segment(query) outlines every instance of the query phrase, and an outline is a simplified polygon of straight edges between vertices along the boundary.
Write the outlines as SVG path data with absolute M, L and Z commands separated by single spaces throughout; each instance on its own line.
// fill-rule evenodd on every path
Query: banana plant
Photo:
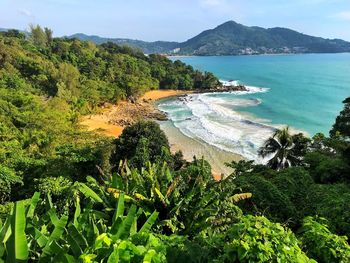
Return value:
M 76 185 L 80 194 L 76 195 L 75 210 L 72 216 L 58 215 L 49 195 L 42 200 L 37 192 L 29 202 L 19 201 L 15 203 L 13 210 L 4 223 L 0 222 L 0 262 L 26 262 L 30 261 L 45 262 L 114 262 L 117 258 L 121 263 L 128 257 L 133 258 L 137 261 L 152 262 L 152 258 L 158 262 L 165 262 L 165 256 L 164 247 L 158 239 L 149 232 L 159 216 L 156 211 L 146 218 L 143 210 L 135 205 L 126 204 L 125 194 L 121 193 L 114 208 L 107 206 L 112 203 L 108 198 L 109 194 L 102 188 L 96 192 L 86 184 L 80 183 Z M 39 215 L 35 210 L 39 204 L 40 210 L 47 209 L 44 213 Z M 139 217 L 143 217 L 144 224 L 139 226 Z M 102 211 L 95 210 L 95 206 L 102 207 Z M 103 191 L 103 196 L 98 195 Z

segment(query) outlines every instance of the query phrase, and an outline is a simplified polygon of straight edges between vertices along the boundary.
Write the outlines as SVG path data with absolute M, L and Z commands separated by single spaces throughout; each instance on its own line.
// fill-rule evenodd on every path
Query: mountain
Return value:
M 229 21 L 213 29 L 205 31 L 179 45 L 179 54 L 204 55 L 227 55 L 250 54 L 262 54 L 266 53 L 270 54 L 283 53 L 327 53 L 350 52 L 350 43 L 339 39 L 326 39 L 307 35 L 285 28 L 271 28 L 267 29 L 259 27 L 250 27 L 239 24 L 233 21 Z
M 118 44 L 139 48 L 145 53 L 160 53 L 182 55 L 240 55 L 263 54 L 298 53 L 331 53 L 350 52 L 350 43 L 339 39 L 327 39 L 306 35 L 290 29 L 277 27 L 267 29 L 255 26 L 250 27 L 231 21 L 220 25 L 213 29 L 207 30 L 192 38 L 182 43 L 165 41 L 147 42 L 139 40 L 124 39 L 118 38 L 104 38 L 97 36 L 90 36 L 83 34 L 77 34 L 67 37 L 91 41 L 99 44 L 111 41 Z
M 85 41 L 91 41 L 97 44 L 100 44 L 108 42 L 112 42 L 121 45 L 126 45 L 132 47 L 141 49 L 144 53 L 148 54 L 155 53 L 169 53 L 180 45 L 179 44 L 178 42 L 173 42 L 161 41 L 149 42 L 138 40 L 127 39 L 119 38 L 105 38 L 94 35 L 87 35 L 80 33 L 79 33 L 67 37 L 70 38 L 76 38 Z

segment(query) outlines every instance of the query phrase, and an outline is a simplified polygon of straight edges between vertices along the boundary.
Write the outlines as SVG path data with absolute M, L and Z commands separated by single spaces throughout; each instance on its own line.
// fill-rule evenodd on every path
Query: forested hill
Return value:
M 229 21 L 213 29 L 205 31 L 193 38 L 181 44 L 179 53 L 201 55 L 230 55 L 243 54 L 286 53 L 323 53 L 346 52 L 350 52 L 350 43 L 342 40 L 335 39 L 331 40 L 318 37 L 309 36 L 286 28 L 274 28 L 266 29 L 259 27 L 248 27 L 237 23 L 233 21 Z
M 306 35 L 290 29 L 277 27 L 267 29 L 259 27 L 250 27 L 239 24 L 233 21 L 229 21 L 220 25 L 213 29 L 207 30 L 192 38 L 182 43 L 158 41 L 156 42 L 148 42 L 136 40 L 124 39 L 115 39 L 103 38 L 96 36 L 89 36 L 82 34 L 76 34 L 69 37 L 92 41 L 99 44 L 111 41 L 122 45 L 126 45 L 139 48 L 145 53 L 162 53 L 184 55 L 235 55 L 291 53 L 329 53 L 350 52 L 350 43 L 339 39 L 327 39 Z
M 129 46 L 135 48 L 141 49 L 145 54 L 152 54 L 159 53 L 157 54 L 168 53 L 175 49 L 179 46 L 179 42 L 173 42 L 161 41 L 149 42 L 138 40 L 129 39 L 121 38 L 105 38 L 94 35 L 87 35 L 80 33 L 69 36 L 68 38 L 76 38 L 85 41 L 92 41 L 92 42 L 97 44 L 101 44 L 109 42 L 124 46 Z
M 151 89 L 197 89 L 217 86 L 218 80 L 213 74 L 199 72 L 179 61 L 173 62 L 159 55 L 145 56 L 142 52 L 110 43 L 101 45 L 75 40 L 52 38 L 52 31 L 47 28 L 43 29 L 38 26 L 32 28 L 31 37 L 14 30 L 0 33 L 0 202 L 25 197 L 28 191 L 32 193 L 41 178 L 63 175 L 77 177 L 86 169 L 79 171 L 64 164 L 70 158 L 87 161 L 94 158 L 98 147 L 90 148 L 89 144 L 95 141 L 79 130 L 79 116 L 97 111 L 106 102 L 115 103 L 120 100 L 138 96 Z M 26 185 L 15 191 L 11 191 L 12 183 Z M 80 151 L 88 155 L 81 158 Z M 4 179 L 6 187 L 3 186 Z
M 212 74 L 200 72 L 178 61 L 173 62 L 159 55 L 145 56 L 142 52 L 111 43 L 99 45 L 78 40 L 53 39 L 51 29 L 34 26 L 29 36 L 14 30 L 0 34 L 0 262 L 114 262 L 187 263 L 272 262 L 329 263 L 350 262 L 350 189 L 350 98 L 344 99 L 344 108 L 336 119 L 329 137 L 320 133 L 308 139 L 302 134 L 290 134 L 288 128 L 277 130 L 258 151 L 261 156 L 269 159 L 266 165 L 256 164 L 251 160 L 227 163 L 234 170 L 231 174 L 223 175 L 220 181 L 214 180 L 210 164 L 203 159 L 184 160 L 181 152 L 171 153 L 168 139 L 157 123 L 143 120 L 125 128 L 119 138 L 109 138 L 85 131 L 79 124 L 79 116 L 99 110 L 102 104 L 141 94 L 146 90 L 162 88 L 209 88 L 219 82 Z

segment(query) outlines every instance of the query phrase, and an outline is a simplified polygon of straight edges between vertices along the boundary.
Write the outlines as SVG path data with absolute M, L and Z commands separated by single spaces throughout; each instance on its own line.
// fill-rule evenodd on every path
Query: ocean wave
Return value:
M 181 101 L 176 99 L 159 105 L 160 110 L 167 112 L 169 118 L 178 129 L 185 135 L 194 139 L 202 141 L 223 150 L 239 154 L 248 159 L 254 160 L 260 163 L 265 161 L 258 157 L 258 149 L 262 146 L 266 139 L 272 135 L 276 128 L 268 124 L 262 122 L 250 116 L 246 116 L 236 111 L 235 107 L 247 106 L 247 107 L 259 105 L 263 101 L 255 98 L 241 98 L 231 93 L 204 93 L 202 94 L 192 94 L 188 95 L 188 99 Z M 250 92 L 266 92 L 267 89 L 253 87 Z
M 269 91 L 269 88 L 252 86 L 244 85 L 245 86 L 247 90 L 243 91 L 235 91 L 227 92 L 237 95 L 241 95 L 259 93 L 264 93 Z M 219 81 L 225 86 L 234 86 L 243 85 L 237 80 L 230 80 L 228 81 L 222 80 Z

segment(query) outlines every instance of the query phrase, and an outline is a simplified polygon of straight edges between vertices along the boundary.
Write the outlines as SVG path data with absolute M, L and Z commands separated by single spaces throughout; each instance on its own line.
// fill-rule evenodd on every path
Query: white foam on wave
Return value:
M 239 154 L 248 159 L 254 160 L 258 162 L 264 162 L 258 156 L 257 151 L 263 144 L 275 131 L 275 127 L 259 121 L 255 119 L 241 114 L 233 109 L 236 106 L 258 106 L 263 101 L 256 99 L 251 99 L 239 98 L 237 93 L 229 95 L 221 96 L 213 93 L 197 94 L 191 94 L 184 100 L 175 100 L 169 103 L 160 104 L 159 108 L 168 113 L 169 117 L 180 131 L 187 136 L 195 139 L 199 139 L 209 144 L 217 147 L 223 150 Z M 266 92 L 268 89 L 253 87 L 250 91 L 251 93 L 262 92 Z M 182 112 L 180 117 L 178 112 Z
M 225 86 L 237 86 L 239 85 L 239 81 L 237 80 L 228 80 L 230 81 L 223 80 L 219 80 L 222 85 Z
M 236 95 L 241 95 L 259 93 L 264 93 L 269 91 L 269 88 L 261 87 L 250 86 L 244 85 L 247 90 L 243 91 L 233 91 L 228 93 L 232 93 Z M 238 86 L 242 84 L 237 80 L 231 80 L 227 81 L 225 80 L 220 80 L 221 84 L 224 86 L 228 87 L 233 86 Z

